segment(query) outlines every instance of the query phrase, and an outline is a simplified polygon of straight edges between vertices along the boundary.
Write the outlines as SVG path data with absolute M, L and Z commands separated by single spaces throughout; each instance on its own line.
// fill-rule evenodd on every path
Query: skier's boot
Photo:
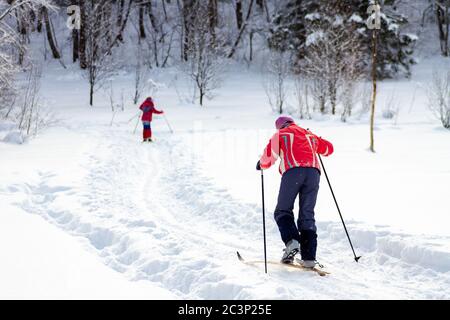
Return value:
M 317 261 L 309 260 L 301 260 L 299 261 L 300 265 L 301 265 L 305 268 L 309 268 L 311 269 L 315 267 L 317 263 L 315 262 Z
M 293 239 L 286 244 L 286 248 L 282 250 L 284 251 L 281 261 L 281 263 L 287 264 L 291 264 L 294 262 L 294 258 L 296 254 L 300 251 L 300 245 L 298 241 L 294 239 Z

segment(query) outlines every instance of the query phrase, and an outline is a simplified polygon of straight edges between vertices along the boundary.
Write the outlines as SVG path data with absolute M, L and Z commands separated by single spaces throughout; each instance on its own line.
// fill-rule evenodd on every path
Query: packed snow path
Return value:
M 247 259 L 262 258 L 261 208 L 258 203 L 244 203 L 233 198 L 227 191 L 216 186 L 197 165 L 196 155 L 186 151 L 187 135 L 159 134 L 155 144 L 141 144 L 137 135 L 132 135 L 128 126 L 123 124 L 114 128 L 104 127 L 87 128 L 78 131 L 92 142 L 83 154 L 88 161 L 82 164 L 84 175 L 75 182 L 64 182 L 63 172 L 41 172 L 35 183 L 16 184 L 3 191 L 13 193 L 23 193 L 24 197 L 17 204 L 26 212 L 37 214 L 88 244 L 89 250 L 95 252 L 106 265 L 122 273 L 130 280 L 148 280 L 171 291 L 180 298 L 205 299 L 349 299 L 382 298 L 450 298 L 449 253 L 433 247 L 433 239 L 422 239 L 421 243 L 416 244 L 413 236 L 392 233 L 382 227 L 369 227 L 355 223 L 348 223 L 358 251 L 364 256 L 358 265 L 352 260 L 347 241 L 339 222 L 319 222 L 319 259 L 332 274 L 323 278 L 311 273 L 270 266 L 268 275 L 264 274 L 262 264 L 260 271 L 244 265 L 237 260 L 235 252 L 239 250 Z M 281 248 L 276 227 L 272 220 L 272 212 L 270 207 L 267 214 L 269 243 L 268 254 L 271 260 L 279 259 Z

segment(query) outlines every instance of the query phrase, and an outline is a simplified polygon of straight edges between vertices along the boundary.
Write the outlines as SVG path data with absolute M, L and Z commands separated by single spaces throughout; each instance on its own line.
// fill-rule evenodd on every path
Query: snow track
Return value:
M 96 253 L 106 265 L 124 274 L 131 280 L 148 280 L 175 293 L 179 298 L 224 299 L 317 299 L 342 298 L 346 299 L 383 298 L 450 298 L 450 254 L 439 245 L 449 239 L 425 239 L 420 243 L 414 242 L 412 236 L 392 233 L 387 227 L 369 227 L 353 222 L 348 223 L 358 251 L 364 255 L 359 265 L 352 261 L 342 226 L 334 222 L 319 222 L 319 257 L 333 275 L 323 278 L 311 273 L 294 271 L 281 267 L 270 267 L 268 276 L 237 262 L 235 250 L 241 251 L 247 259 L 262 257 L 261 210 L 260 205 L 243 203 L 234 199 L 223 189 L 218 188 L 197 166 L 196 155 L 186 152 L 186 145 L 182 138 L 165 135 L 152 144 L 141 144 L 122 127 L 112 130 L 108 128 L 104 132 L 88 133 L 92 140 L 96 142 L 86 156 L 90 159 L 85 166 L 86 176 L 80 179 L 79 185 L 61 184 L 53 172 L 40 172 L 38 183 L 19 184 L 10 187 L 6 192 L 26 194 L 16 204 L 28 212 L 37 214 L 83 241 L 88 249 Z M 268 213 L 269 258 L 278 259 L 281 252 L 277 229 Z

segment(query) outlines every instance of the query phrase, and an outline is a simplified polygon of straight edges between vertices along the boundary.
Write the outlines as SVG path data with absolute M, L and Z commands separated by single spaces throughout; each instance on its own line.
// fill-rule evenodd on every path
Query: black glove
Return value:
M 256 166 L 256 170 L 260 171 L 261 170 L 262 170 L 260 165 L 260 161 L 258 161 Z

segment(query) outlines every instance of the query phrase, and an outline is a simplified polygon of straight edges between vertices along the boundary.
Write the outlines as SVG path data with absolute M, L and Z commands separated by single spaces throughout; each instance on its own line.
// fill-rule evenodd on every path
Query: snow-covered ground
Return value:
M 24 145 L 0 143 L 0 251 L 3 257 L 0 266 L 0 298 L 86 298 L 103 297 L 107 298 L 246 299 L 362 299 L 370 298 L 450 299 L 450 225 L 448 195 L 450 184 L 450 132 L 444 130 L 426 107 L 425 84 L 431 73 L 430 64 L 439 65 L 441 60 L 423 62 L 415 68 L 413 80 L 382 82 L 376 133 L 376 154 L 369 153 L 367 115 L 352 118 L 346 125 L 335 118 L 318 118 L 298 123 L 333 142 L 336 150 L 333 156 L 324 160 L 356 250 L 362 257 L 359 264 L 355 263 L 327 185 L 323 176 L 316 214 L 319 230 L 318 260 L 333 274 L 323 278 L 314 274 L 270 266 L 268 275 L 238 263 L 236 249 L 250 259 L 261 259 L 263 254 L 261 213 L 260 174 L 254 169 L 257 159 L 272 133 L 276 114 L 270 112 L 259 75 L 252 71 L 231 72 L 216 98 L 205 109 L 182 103 L 173 85 L 176 71 L 155 74 L 155 81 L 166 84 L 155 96 L 157 105 L 164 109 L 175 133 L 171 134 L 162 118 L 155 119 L 153 126 L 156 143 L 142 145 L 140 124 L 134 135 L 136 108 L 130 104 L 116 116 L 112 127 L 108 97 L 98 94 L 96 108 L 86 107 L 87 88 L 76 72 L 68 73 L 51 64 L 43 83 L 42 93 L 60 120 L 59 124 Z M 280 259 L 282 245 L 272 215 L 275 206 L 280 176 L 274 167 L 265 176 L 266 188 L 268 255 L 271 261 Z M 383 106 L 392 95 L 401 108 L 397 120 L 386 120 L 381 117 Z M 116 92 L 131 92 L 130 76 L 123 75 L 115 79 Z M 0 141 L 7 134 L 5 129 L 0 135 Z

